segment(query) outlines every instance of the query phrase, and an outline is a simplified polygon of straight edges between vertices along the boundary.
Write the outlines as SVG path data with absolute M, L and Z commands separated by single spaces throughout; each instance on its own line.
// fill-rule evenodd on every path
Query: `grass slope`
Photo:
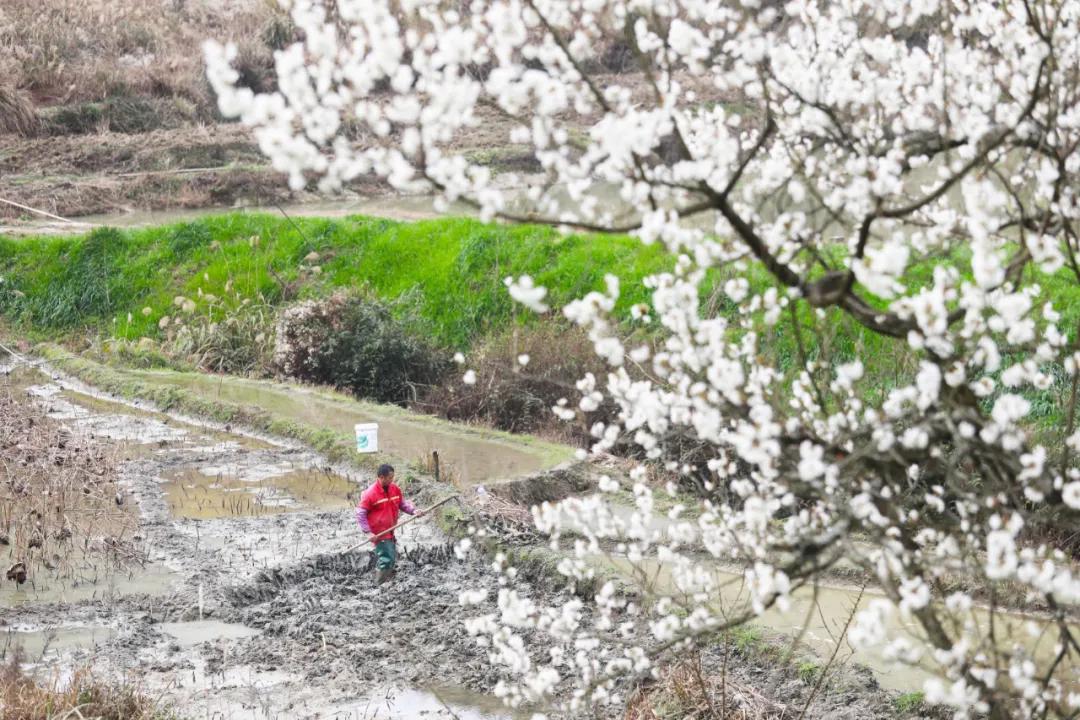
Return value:
M 555 308 L 592 290 L 602 290 L 607 272 L 620 276 L 622 293 L 615 314 L 626 319 L 630 306 L 650 299 L 643 278 L 673 268 L 674 258 L 658 245 L 646 246 L 629 237 L 575 235 L 564 237 L 544 227 L 487 225 L 473 219 L 449 218 L 408 223 L 358 216 L 338 220 L 232 213 L 181 224 L 134 230 L 99 229 L 85 236 L 0 239 L 0 314 L 32 337 L 54 340 L 84 333 L 126 338 L 160 337 L 160 319 L 183 312 L 175 301 L 178 295 L 195 301 L 195 311 L 219 320 L 238 305 L 252 301 L 277 305 L 294 298 L 317 297 L 341 288 L 362 288 L 419 318 L 434 343 L 459 350 L 536 317 L 511 301 L 502 280 L 527 273 L 549 290 L 549 304 Z M 798 302 L 797 325 L 786 311 L 773 326 L 759 313 L 744 319 L 724 294 L 712 292 L 725 277 L 714 271 L 705 282 L 701 300 L 707 311 L 745 324 L 763 337 L 758 345 L 785 371 L 802 365 L 800 343 L 809 359 L 825 358 L 828 366 L 860 357 L 869 372 L 861 391 L 874 404 L 891 388 L 910 381 L 919 361 L 904 342 L 874 335 L 839 310 L 815 311 Z M 1080 285 L 1064 270 L 1053 276 L 1032 276 L 1043 289 L 1037 307 L 1050 298 L 1063 316 L 1058 326 L 1068 331 L 1080 324 Z M 1070 380 L 1057 368 L 1057 382 L 1046 392 L 1027 392 L 1034 405 L 1033 416 L 1043 430 L 1063 425 Z M 911 267 L 906 280 L 914 287 L 930 283 L 935 264 Z M 746 276 L 758 292 L 774 283 L 757 267 Z M 962 269 L 970 265 L 960 254 L 951 261 Z M 650 330 L 642 329 L 636 335 L 648 338 Z
M 502 280 L 507 276 L 529 274 L 550 289 L 554 306 L 602 286 L 604 273 L 613 272 L 624 279 L 620 310 L 647 299 L 640 280 L 648 274 L 669 269 L 673 260 L 659 247 L 646 247 L 629 238 L 562 237 L 545 228 L 485 225 L 466 218 L 404 223 L 361 217 L 338 220 L 299 218 L 292 222 L 266 215 L 235 214 L 210 217 L 196 222 L 132 231 L 100 229 L 85 236 L 0 240 L 0 272 L 5 278 L 0 294 L 0 312 L 19 325 L 54 336 L 89 328 L 128 338 L 157 335 L 160 318 L 177 313 L 173 298 L 212 295 L 218 311 L 260 297 L 276 304 L 295 291 L 299 297 L 318 296 L 337 288 L 366 287 L 385 300 L 401 300 L 427 321 L 437 343 L 464 349 L 476 338 L 508 324 L 525 312 L 512 304 Z M 319 260 L 304 261 L 314 251 Z

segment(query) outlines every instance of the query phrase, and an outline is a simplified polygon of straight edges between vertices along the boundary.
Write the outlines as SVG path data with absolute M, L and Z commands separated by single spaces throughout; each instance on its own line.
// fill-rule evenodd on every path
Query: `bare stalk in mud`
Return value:
M 129 509 L 121 506 L 123 494 L 115 482 L 118 450 L 93 441 L 49 418 L 44 410 L 48 401 L 29 397 L 24 386 L 9 382 L 0 391 L 0 535 L 11 563 L 24 563 L 28 582 L 32 585 L 46 577 L 96 581 L 124 572 L 127 565 L 145 562 L 132 539 L 137 520 Z M 94 573 L 93 579 L 80 577 L 87 569 Z

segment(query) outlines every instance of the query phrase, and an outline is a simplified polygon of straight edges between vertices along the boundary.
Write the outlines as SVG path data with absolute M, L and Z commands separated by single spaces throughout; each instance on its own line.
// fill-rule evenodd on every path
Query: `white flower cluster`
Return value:
M 329 189 L 371 173 L 404 190 L 424 190 L 478 207 L 485 218 L 521 219 L 592 231 L 629 232 L 671 251 L 674 266 L 647 281 L 652 303 L 628 310 L 660 336 L 651 347 L 625 348 L 617 330 L 618 277 L 562 310 L 586 331 L 611 372 L 582 379 L 577 403 L 565 398 L 553 410 L 567 420 L 613 402 L 618 420 L 592 426 L 595 453 L 630 439 L 651 464 L 697 488 L 706 497 L 695 523 L 659 514 L 641 468 L 636 474 L 632 509 L 615 511 L 619 482 L 604 481 L 603 496 L 535 509 L 538 527 L 574 548 L 559 569 L 575 580 L 589 579 L 604 548 L 656 602 L 615 609 L 611 593 L 596 598 L 601 630 L 654 639 L 619 656 L 591 655 L 599 629 L 580 622 L 577 607 L 539 608 L 516 594 L 507 570 L 497 612 L 469 624 L 511 678 L 500 690 L 512 703 L 548 697 L 559 682 L 573 682 L 572 706 L 611 698 L 613 677 L 649 671 L 659 655 L 718 627 L 718 562 L 740 565 L 754 613 L 780 604 L 843 557 L 860 564 L 884 593 L 850 629 L 855 644 L 880 644 L 884 617 L 897 613 L 922 627 L 922 646 L 889 644 L 893 657 L 932 664 L 939 674 L 926 695 L 966 716 L 998 707 L 1003 715 L 1067 717 L 1075 711 L 1080 639 L 1065 618 L 1080 602 L 1080 576 L 1054 538 L 1080 521 L 1077 337 L 1063 318 L 1064 287 L 1080 282 L 1080 2 L 883 0 L 756 2 L 585 0 L 473 0 L 467 5 L 411 0 L 295 0 L 291 12 L 304 40 L 275 55 L 279 90 L 260 95 L 238 85 L 234 48 L 207 43 L 208 76 L 223 113 L 252 126 L 261 148 L 297 188 L 313 178 Z M 991 590 L 1004 583 L 1056 613 L 1048 625 L 1062 651 L 1047 657 L 989 636 L 986 624 L 970 622 L 970 597 L 932 594 L 958 577 Z M 505 142 L 527 146 L 542 172 L 514 199 L 495 188 L 493 173 L 459 153 L 456 139 L 495 113 L 511 123 Z M 628 43 L 637 71 L 596 80 L 588 68 L 612 42 Z M 548 311 L 546 290 L 522 276 L 506 283 L 514 300 L 538 312 Z M 542 627 L 559 640 L 548 663 L 530 658 L 526 631 Z

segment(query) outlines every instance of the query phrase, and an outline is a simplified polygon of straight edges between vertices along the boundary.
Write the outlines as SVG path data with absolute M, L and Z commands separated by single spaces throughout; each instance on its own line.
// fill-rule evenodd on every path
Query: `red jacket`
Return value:
M 391 482 L 385 490 L 377 478 L 374 483 L 363 493 L 357 511 L 357 520 L 362 530 L 375 534 L 383 532 L 397 523 L 400 511 L 414 515 L 415 509 L 410 502 L 404 499 L 400 488 Z M 394 539 L 393 533 L 388 533 L 377 538 L 376 542 Z

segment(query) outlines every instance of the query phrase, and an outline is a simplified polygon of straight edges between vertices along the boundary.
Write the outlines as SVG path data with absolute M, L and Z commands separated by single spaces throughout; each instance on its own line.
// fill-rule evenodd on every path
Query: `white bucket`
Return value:
M 358 453 L 373 453 L 378 451 L 378 423 L 364 423 L 355 425 L 356 443 L 356 448 Z

